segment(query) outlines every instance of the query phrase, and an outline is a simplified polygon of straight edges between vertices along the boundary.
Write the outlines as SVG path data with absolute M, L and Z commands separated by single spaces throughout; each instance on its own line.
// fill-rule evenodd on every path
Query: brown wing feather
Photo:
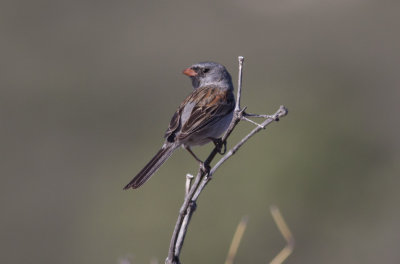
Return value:
M 178 136 L 178 139 L 181 140 L 200 130 L 206 126 L 215 122 L 217 122 L 223 117 L 234 109 L 234 99 L 233 94 L 229 91 L 222 91 L 217 87 L 204 87 L 200 90 L 199 88 L 199 98 L 201 98 L 193 108 L 189 118 L 182 127 Z
M 201 129 L 207 125 L 214 122 L 218 122 L 220 118 L 233 111 L 235 102 L 233 94 L 229 91 L 221 91 L 221 89 L 215 86 L 206 86 L 195 89 L 182 103 L 178 108 L 171 120 L 168 128 L 165 134 L 165 136 L 169 142 L 174 142 L 177 135 L 179 140 L 181 140 Z M 185 106 L 193 102 L 195 103 L 188 118 L 184 124 L 182 124 L 181 116 Z
M 205 90 L 204 87 L 201 88 L 195 89 L 192 93 L 188 95 L 178 108 L 171 119 L 169 126 L 165 133 L 164 137 L 170 142 L 173 142 L 175 139 L 175 134 L 180 131 L 181 125 L 181 116 L 182 112 L 187 104 L 196 100 L 200 96 L 202 100 L 204 96 L 203 94 Z
M 180 118 L 181 108 L 177 108 L 179 109 L 176 111 L 171 119 L 169 126 L 165 133 L 164 137 L 170 142 L 174 142 L 175 140 L 175 133 L 180 127 Z

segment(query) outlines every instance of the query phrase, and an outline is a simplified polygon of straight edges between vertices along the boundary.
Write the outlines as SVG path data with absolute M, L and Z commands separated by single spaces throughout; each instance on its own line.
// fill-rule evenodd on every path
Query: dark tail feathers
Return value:
M 174 144 L 170 144 L 172 145 L 167 145 L 160 149 L 158 152 L 142 170 L 135 176 L 131 182 L 124 187 L 124 190 L 131 188 L 135 189 L 139 187 L 149 180 L 149 179 L 160 167 L 172 154 L 173 152 L 178 146 Z

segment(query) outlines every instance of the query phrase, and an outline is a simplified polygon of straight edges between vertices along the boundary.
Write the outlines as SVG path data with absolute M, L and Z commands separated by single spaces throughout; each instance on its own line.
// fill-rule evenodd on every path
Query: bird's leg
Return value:
M 204 162 L 200 160 L 193 152 L 190 147 L 186 146 L 183 147 L 196 159 L 196 161 L 200 162 L 198 163 L 202 163 Z
M 223 142 L 221 138 L 210 138 L 213 142 L 217 150 L 217 151 L 220 155 L 224 155 L 226 152 L 226 141 Z M 224 147 L 224 151 L 222 151 L 222 147 Z
M 196 160 L 197 161 L 200 163 L 201 169 L 203 172 L 207 174 L 210 170 L 210 166 L 207 164 L 206 164 L 195 155 L 189 146 L 185 146 L 184 144 L 184 149 L 186 149 Z

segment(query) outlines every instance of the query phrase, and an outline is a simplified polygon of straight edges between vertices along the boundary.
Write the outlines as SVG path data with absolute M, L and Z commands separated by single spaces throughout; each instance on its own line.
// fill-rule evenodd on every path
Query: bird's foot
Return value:
M 226 141 L 222 141 L 222 139 L 221 138 L 215 139 L 216 138 L 211 138 L 211 139 L 213 142 L 217 150 L 217 151 L 220 155 L 224 155 L 226 152 Z M 224 149 L 222 152 L 222 148 Z

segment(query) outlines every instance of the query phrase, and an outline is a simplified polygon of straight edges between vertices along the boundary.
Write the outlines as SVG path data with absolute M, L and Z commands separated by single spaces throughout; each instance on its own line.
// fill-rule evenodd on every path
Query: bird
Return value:
M 173 115 L 164 136 L 165 140 L 161 148 L 157 153 L 144 167 L 124 188 L 124 190 L 138 188 L 150 179 L 150 178 L 173 153 L 177 148 L 182 147 L 187 150 L 203 167 L 204 163 L 192 152 L 191 147 L 199 145 L 203 145 L 210 142 L 218 143 L 222 134 L 227 130 L 232 120 L 235 106 L 234 88 L 231 76 L 224 65 L 214 62 L 207 61 L 194 64 L 182 71 L 182 73 L 190 77 L 193 89 L 191 93 L 186 97 Z

